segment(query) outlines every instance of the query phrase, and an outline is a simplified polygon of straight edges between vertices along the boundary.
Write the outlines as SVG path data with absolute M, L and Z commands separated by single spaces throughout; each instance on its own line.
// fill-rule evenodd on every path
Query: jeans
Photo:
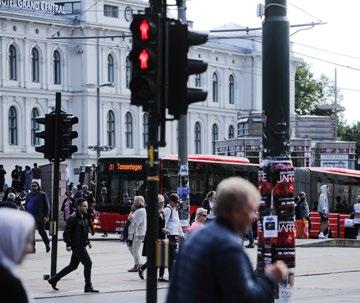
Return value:
M 69 265 L 67 266 L 63 269 L 54 277 L 54 281 L 58 281 L 65 276 L 71 272 L 77 269 L 80 262 L 84 265 L 84 269 L 85 287 L 89 287 L 92 285 L 91 282 L 91 274 L 92 262 L 90 257 L 85 247 L 76 247 L 78 248 L 73 248 L 71 259 Z
M 45 223 L 42 221 L 36 221 L 36 226 L 41 237 L 45 245 L 48 246 L 50 242 L 47 234 L 45 228 Z M 34 238 L 34 248 L 35 246 L 35 236 Z
M 144 238 L 143 236 L 134 236 L 131 246 L 129 246 L 129 249 L 134 259 L 134 261 L 135 265 L 139 265 L 141 260 L 141 246 L 143 242 Z

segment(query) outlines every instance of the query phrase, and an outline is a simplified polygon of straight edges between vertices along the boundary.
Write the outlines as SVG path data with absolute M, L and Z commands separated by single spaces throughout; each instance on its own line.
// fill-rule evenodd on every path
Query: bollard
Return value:
M 161 267 L 168 267 L 169 253 L 169 240 L 167 239 L 158 239 L 156 242 L 156 267 L 160 268 Z

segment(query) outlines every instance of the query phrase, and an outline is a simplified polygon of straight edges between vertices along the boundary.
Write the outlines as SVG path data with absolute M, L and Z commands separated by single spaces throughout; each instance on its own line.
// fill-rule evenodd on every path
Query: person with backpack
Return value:
M 171 279 L 172 272 L 174 267 L 174 263 L 179 241 L 180 238 L 184 238 L 184 234 L 181 225 L 178 212 L 178 207 L 180 203 L 180 197 L 176 193 L 172 193 L 169 197 L 169 205 L 164 208 L 165 226 L 165 231 L 169 240 L 169 261 L 168 267 L 170 278 Z

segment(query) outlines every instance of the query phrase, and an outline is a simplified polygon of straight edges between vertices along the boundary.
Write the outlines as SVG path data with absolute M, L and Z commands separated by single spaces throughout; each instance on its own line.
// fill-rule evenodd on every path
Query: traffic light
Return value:
M 169 114 L 173 115 L 176 120 L 183 114 L 186 114 L 188 109 L 189 104 L 201 101 L 205 101 L 207 97 L 207 92 L 201 89 L 191 88 L 187 87 L 188 76 L 195 74 L 200 74 L 206 71 L 208 64 L 201 60 L 187 59 L 189 47 L 204 44 L 208 39 L 208 34 L 189 31 L 187 24 L 182 24 L 180 21 L 172 19 L 167 19 L 168 45 L 168 60 L 167 64 L 168 68 L 168 101 L 167 105 Z
M 59 157 L 61 161 L 63 161 L 72 157 L 72 154 L 78 151 L 77 145 L 72 145 L 72 140 L 78 137 L 78 133 L 75 131 L 73 131 L 73 125 L 79 122 L 78 118 L 69 114 L 62 112 L 60 115 L 59 123 L 58 136 L 59 136 L 58 141 Z
M 53 161 L 55 157 L 55 135 L 54 137 L 55 129 L 55 115 L 56 114 L 52 113 L 50 114 L 46 114 L 45 117 L 37 118 L 36 117 L 36 122 L 39 124 L 44 125 L 44 130 L 39 132 L 36 132 L 35 135 L 36 137 L 44 140 L 44 145 L 35 147 L 35 151 L 39 152 L 44 154 L 44 158 L 48 159 L 51 161 Z
M 130 28 L 132 35 L 133 42 L 132 43 L 132 50 L 130 53 L 130 60 L 132 64 L 132 68 L 131 79 L 129 87 L 131 91 L 131 105 L 143 106 L 144 110 L 148 109 L 151 103 L 154 103 L 157 90 L 157 51 L 158 43 L 157 26 L 155 17 L 148 14 L 144 15 L 136 14 L 133 18 Z

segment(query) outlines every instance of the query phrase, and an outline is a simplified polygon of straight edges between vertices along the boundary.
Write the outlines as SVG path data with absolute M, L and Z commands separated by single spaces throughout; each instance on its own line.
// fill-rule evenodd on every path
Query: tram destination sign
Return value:
M 56 4 L 44 1 L 19 0 L 0 0 L 0 7 L 9 8 L 13 8 L 25 10 L 37 11 L 49 13 L 54 14 L 60 14 L 64 13 L 64 7 L 61 5 Z

